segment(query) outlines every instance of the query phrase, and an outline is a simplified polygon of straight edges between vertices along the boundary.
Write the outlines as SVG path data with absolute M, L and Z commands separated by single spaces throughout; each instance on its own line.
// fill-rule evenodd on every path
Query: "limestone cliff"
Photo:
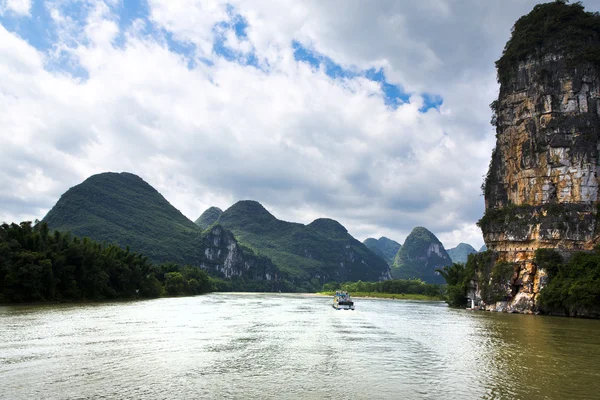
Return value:
M 249 249 L 242 249 L 235 238 L 232 232 L 216 224 L 203 234 L 200 249 L 203 250 L 203 259 L 199 266 L 203 269 L 215 275 L 227 278 L 238 277 L 255 280 L 277 280 L 280 273 L 276 266 L 266 257 L 261 257 L 256 255 Z
M 600 148 L 600 16 L 584 11 L 581 5 L 556 2 L 536 6 L 532 12 L 518 20 L 501 59 L 497 63 L 500 88 L 498 99 L 492 105 L 497 140 L 484 186 L 486 213 L 479 223 L 488 249 L 492 251 L 494 263 L 501 263 L 504 274 L 495 274 L 504 281 L 495 283 L 506 288 L 503 295 L 486 302 L 480 288 L 493 280 L 491 269 L 487 274 L 480 271 L 472 294 L 485 307 L 528 312 L 536 309 L 536 297 L 545 284 L 545 272 L 534 264 L 534 252 L 540 248 L 554 248 L 566 255 L 573 251 L 590 249 L 596 240 L 598 192 L 598 152 Z

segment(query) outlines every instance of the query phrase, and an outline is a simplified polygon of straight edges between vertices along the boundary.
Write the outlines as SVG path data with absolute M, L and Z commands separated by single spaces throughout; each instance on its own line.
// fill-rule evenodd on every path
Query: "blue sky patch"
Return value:
M 321 69 L 330 77 L 336 79 L 350 79 L 358 77 L 364 77 L 379 84 L 383 93 L 385 104 L 395 109 L 401 104 L 409 102 L 411 93 L 406 92 L 401 85 L 393 84 L 388 81 L 382 68 L 377 69 L 373 68 L 366 70 L 362 70 L 345 68 L 334 62 L 331 58 L 307 48 L 297 41 L 292 41 L 292 47 L 294 52 L 294 56 L 297 61 L 304 62 L 316 69 Z M 423 96 L 425 103 L 418 111 L 425 112 L 432 108 L 438 109 L 443 102 L 443 99 L 439 95 L 425 94 Z
M 17 34 L 35 48 L 44 51 L 49 50 L 56 39 L 56 34 L 52 28 L 51 30 L 52 20 L 48 11 L 44 5 L 42 0 L 33 0 L 31 10 L 31 17 L 26 16 L 22 17 L 17 16 L 10 12 L 5 13 L 3 16 L 0 16 L 0 23 L 9 31 Z
M 418 110 L 421 112 L 425 112 L 432 108 L 435 109 L 439 110 L 439 108 L 443 103 L 443 99 L 441 96 L 433 94 L 425 93 L 423 93 L 422 96 L 424 101 L 424 105 Z

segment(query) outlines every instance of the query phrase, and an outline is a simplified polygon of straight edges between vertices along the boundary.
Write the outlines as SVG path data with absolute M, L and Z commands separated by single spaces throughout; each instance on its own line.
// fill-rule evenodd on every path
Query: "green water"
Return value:
M 356 299 L 356 311 L 338 311 L 331 308 L 329 298 L 308 296 L 246 294 L 213 294 L 204 296 L 121 303 L 0 307 L 0 399 L 35 399 L 128 398 L 141 399 L 190 398 L 289 399 L 478 399 L 551 399 L 600 398 L 600 321 L 537 316 L 527 316 L 453 310 L 440 303 L 367 299 Z

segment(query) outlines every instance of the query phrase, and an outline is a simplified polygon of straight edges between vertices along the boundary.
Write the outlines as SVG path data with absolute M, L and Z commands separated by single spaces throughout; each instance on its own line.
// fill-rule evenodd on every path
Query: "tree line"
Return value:
M 342 290 L 350 292 L 371 293 L 402 294 L 418 294 L 428 296 L 439 296 L 443 294 L 443 289 L 442 285 L 426 283 L 419 279 L 395 279 L 386 281 L 372 282 L 365 282 L 361 281 L 353 282 L 339 283 L 333 282 L 325 284 L 322 289 L 325 293 L 338 290 Z
M 70 234 L 57 231 L 50 232 L 46 223 L 42 222 L 34 225 L 30 222 L 23 222 L 19 224 L 0 224 L 0 302 L 70 301 L 127 298 L 151 298 L 166 295 L 172 296 L 201 294 L 213 290 L 214 286 L 208 274 L 201 269 L 187 266 L 183 267 L 172 263 L 154 265 L 144 256 L 110 244 L 101 244 L 86 238 L 81 239 Z

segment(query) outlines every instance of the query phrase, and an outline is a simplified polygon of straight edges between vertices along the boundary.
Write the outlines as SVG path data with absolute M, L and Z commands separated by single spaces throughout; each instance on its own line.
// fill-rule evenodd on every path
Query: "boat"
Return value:
M 355 310 L 354 303 L 348 293 L 349 292 L 337 291 L 336 292 L 333 299 L 333 308 L 339 310 L 341 309 L 346 310 Z

